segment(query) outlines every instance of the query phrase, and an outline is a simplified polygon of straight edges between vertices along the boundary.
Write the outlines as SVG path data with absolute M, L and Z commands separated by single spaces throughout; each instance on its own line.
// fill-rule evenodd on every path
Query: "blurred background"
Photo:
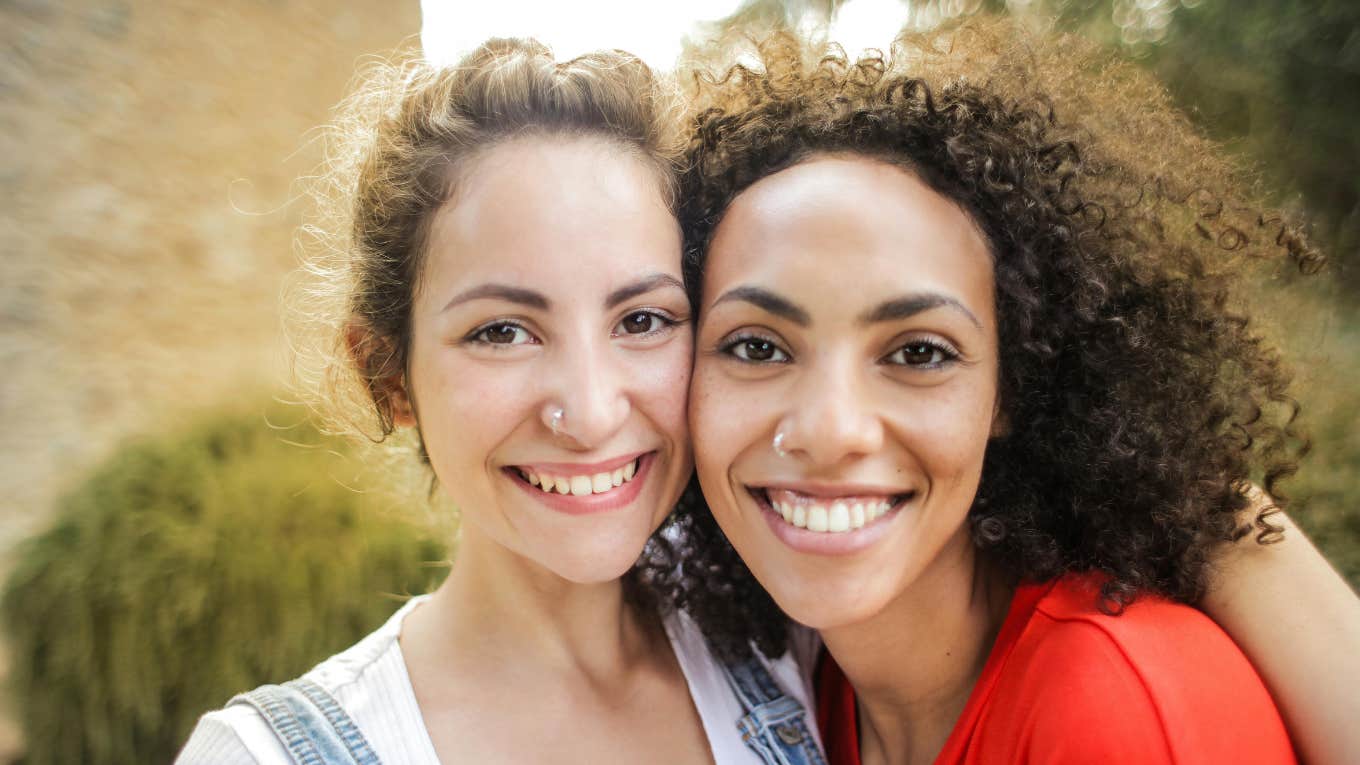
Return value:
M 384 485 L 385 470 L 365 470 L 350 445 L 319 433 L 287 398 L 288 355 L 281 331 L 280 290 L 297 261 L 293 237 L 306 211 L 300 182 L 321 160 L 316 134 L 362 59 L 422 43 L 420 2 L 0 0 L 0 449 L 0 667 L 8 692 L 0 719 L 0 764 L 168 762 L 199 714 L 243 688 L 297 674 L 379 625 L 404 594 L 425 591 L 440 578 L 448 533 L 420 500 Z M 1360 130 L 1360 4 L 1350 0 L 768 0 L 647 3 L 427 2 L 423 40 L 430 58 L 449 61 L 490 34 L 538 34 L 564 56 L 597 46 L 626 47 L 664 68 L 693 39 L 735 19 L 823 25 L 851 51 L 884 45 L 903 24 L 928 27 L 962 14 L 999 11 L 1087 35 L 1154 72 L 1203 129 L 1256 169 L 1275 203 L 1308 215 L 1331 264 L 1320 276 L 1262 285 L 1260 306 L 1298 373 L 1298 394 L 1315 447 L 1290 493 L 1304 504 L 1297 517 L 1354 585 L 1360 582 Z

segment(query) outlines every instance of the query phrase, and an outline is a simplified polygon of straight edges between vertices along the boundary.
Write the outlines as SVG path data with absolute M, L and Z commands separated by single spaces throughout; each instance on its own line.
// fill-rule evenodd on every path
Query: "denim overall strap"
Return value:
M 382 765 L 377 756 L 352 720 L 329 693 L 312 681 L 300 679 L 281 685 L 266 685 L 232 699 L 228 704 L 249 704 L 261 714 L 289 753 L 295 765 Z
M 753 656 L 733 664 L 723 664 L 724 672 L 747 714 L 737 722 L 744 743 L 767 765 L 827 765 L 808 724 L 806 710 L 796 699 L 784 693 L 762 662 Z

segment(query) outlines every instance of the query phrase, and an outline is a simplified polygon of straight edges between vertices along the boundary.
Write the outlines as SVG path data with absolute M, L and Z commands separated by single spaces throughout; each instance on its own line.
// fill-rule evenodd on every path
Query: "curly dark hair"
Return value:
M 1263 544 L 1281 533 L 1269 516 L 1285 503 L 1279 482 L 1293 473 L 1308 441 L 1293 426 L 1299 408 L 1288 392 L 1289 372 L 1244 314 L 1234 287 L 1246 263 L 1287 260 L 1309 273 L 1322 261 L 1298 229 L 1255 202 L 1250 180 L 1195 131 L 1147 77 L 1073 38 L 1039 39 L 1002 21 L 975 21 L 936 32 L 899 38 L 891 52 L 851 61 L 835 46 L 812 45 L 786 33 L 735 45 L 760 61 L 692 75 L 697 95 L 688 169 L 682 178 L 681 217 L 686 239 L 685 274 L 696 303 L 708 242 L 732 200 L 758 180 L 819 154 L 851 153 L 902 166 L 969 213 L 986 235 L 993 253 L 999 335 L 1001 401 L 1010 432 L 988 444 L 981 485 L 969 515 L 973 539 L 984 555 L 1014 577 L 1042 581 L 1074 570 L 1106 573 L 1099 606 L 1114 614 L 1145 591 L 1192 603 L 1204 594 L 1214 548 L 1253 532 Z M 684 565 L 665 582 L 654 568 L 653 583 L 691 613 L 722 653 L 782 653 L 787 621 L 752 576 L 693 493 L 673 521 Z M 1243 522 L 1253 483 L 1264 487 L 1276 503 Z

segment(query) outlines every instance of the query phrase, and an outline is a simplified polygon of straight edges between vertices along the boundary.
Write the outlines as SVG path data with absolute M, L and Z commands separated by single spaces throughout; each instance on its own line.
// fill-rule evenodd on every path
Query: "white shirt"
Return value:
M 331 692 L 358 726 L 384 765 L 440 765 L 417 703 L 398 640 L 404 618 L 429 596 L 420 596 L 409 601 L 381 627 L 350 648 L 322 662 L 304 676 Z M 746 765 L 760 761 L 743 742 L 735 724 L 745 713 L 696 624 L 683 612 L 664 619 L 665 630 L 684 675 L 717 765 Z M 288 765 L 292 760 L 262 716 L 252 707 L 240 704 L 204 714 L 176 761 L 177 765 Z M 761 659 L 784 691 L 801 702 L 809 715 L 809 727 L 817 736 L 812 703 L 812 664 L 820 644 L 812 630 L 794 629 L 790 652 L 773 662 Z

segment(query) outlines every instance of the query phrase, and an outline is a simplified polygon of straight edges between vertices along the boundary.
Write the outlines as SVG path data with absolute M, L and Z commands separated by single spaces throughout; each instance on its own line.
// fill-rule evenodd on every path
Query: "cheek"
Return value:
M 411 372 L 422 438 L 437 468 L 456 469 L 479 465 L 484 461 L 486 450 L 501 439 L 517 423 L 523 420 L 532 403 L 530 376 L 512 367 L 491 366 L 475 363 L 456 363 L 451 354 L 436 352 L 413 360 Z M 441 474 L 441 482 L 448 486 L 452 481 Z
M 657 351 L 639 354 L 633 358 L 625 371 L 634 406 L 666 432 L 666 434 L 687 448 L 689 443 L 689 424 L 687 416 L 688 393 L 691 376 L 692 354 L 692 342 L 687 332 Z
M 695 444 L 696 464 L 708 464 L 719 451 L 722 444 L 728 442 L 725 438 L 724 420 L 721 416 L 724 402 L 730 404 L 731 400 L 715 393 L 716 387 L 706 361 L 698 360 L 695 365 L 689 393 L 688 410 L 691 431 Z
M 946 485 L 957 483 L 971 484 L 981 472 L 986 449 L 990 439 L 994 397 L 993 386 L 977 384 L 968 386 L 951 386 L 923 399 L 908 411 L 899 411 L 895 418 L 897 427 L 914 447 L 912 451 L 931 475 L 940 483 Z
M 760 398 L 750 395 L 749 387 L 734 384 L 722 375 L 714 361 L 701 359 L 696 364 L 690 398 L 690 420 L 695 450 L 695 461 L 702 481 L 712 488 L 715 500 L 725 498 L 725 478 L 743 451 L 749 447 L 754 433 L 762 432 L 762 412 Z M 722 513 L 724 502 L 716 500 L 713 504 L 715 513 Z

